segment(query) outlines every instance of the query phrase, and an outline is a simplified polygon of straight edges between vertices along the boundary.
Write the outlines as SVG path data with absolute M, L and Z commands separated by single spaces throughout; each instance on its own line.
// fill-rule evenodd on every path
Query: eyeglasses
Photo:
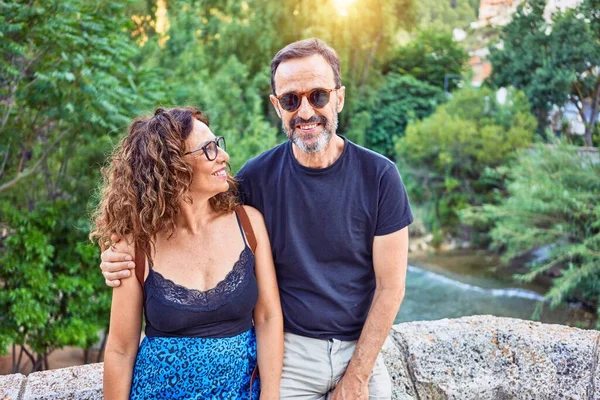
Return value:
M 194 150 L 184 153 L 186 155 L 194 153 L 199 151 L 203 151 L 208 161 L 212 161 L 215 160 L 218 154 L 218 149 L 226 150 L 226 145 L 224 137 L 220 136 L 212 140 L 207 142 L 201 146 Z
M 294 112 L 301 106 L 302 98 L 306 96 L 311 106 L 318 108 L 322 108 L 329 103 L 330 97 L 330 93 L 339 89 L 331 89 L 317 88 L 310 91 L 297 93 L 293 92 L 285 93 L 279 96 L 276 96 L 282 108 L 289 112 Z

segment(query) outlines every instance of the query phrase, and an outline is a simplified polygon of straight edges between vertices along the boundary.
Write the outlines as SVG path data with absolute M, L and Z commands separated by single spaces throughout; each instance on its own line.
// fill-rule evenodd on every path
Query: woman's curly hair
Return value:
M 165 233 L 169 236 L 175 232 L 175 222 L 180 210 L 181 202 L 193 202 L 188 192 L 192 179 L 192 168 L 184 161 L 185 141 L 192 131 L 194 118 L 209 126 L 208 117 L 199 109 L 190 107 L 168 109 L 158 108 L 152 116 L 145 116 L 135 119 L 130 126 L 128 133 L 114 150 L 108 167 L 103 169 L 104 183 L 100 202 L 92 218 L 95 228 L 90 234 L 90 240 L 97 240 L 103 252 L 108 247 L 111 235 L 115 234 L 121 238 L 132 237 L 135 243 L 145 254 L 148 259 L 152 261 L 151 252 L 157 233 Z M 228 172 L 229 191 L 217 194 L 208 201 L 213 211 L 225 213 L 233 212 L 239 203 L 237 196 L 237 182 Z

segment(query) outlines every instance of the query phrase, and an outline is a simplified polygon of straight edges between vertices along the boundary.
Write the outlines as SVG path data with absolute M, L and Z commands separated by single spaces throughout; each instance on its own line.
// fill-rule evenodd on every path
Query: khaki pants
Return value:
M 330 397 L 337 383 L 341 379 L 354 352 L 356 341 L 342 341 L 334 339 L 324 340 L 305 337 L 289 333 L 284 333 L 284 355 L 282 379 L 280 390 L 281 399 L 325 400 Z M 369 380 L 369 399 L 391 399 L 391 381 L 381 355 L 379 355 Z

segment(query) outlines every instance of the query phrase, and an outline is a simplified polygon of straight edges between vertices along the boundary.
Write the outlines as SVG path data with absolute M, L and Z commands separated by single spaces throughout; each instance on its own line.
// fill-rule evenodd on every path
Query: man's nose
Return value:
M 315 113 L 314 109 L 310 104 L 307 97 L 302 95 L 301 102 L 298 112 L 298 116 L 303 119 L 306 120 L 310 119 Z

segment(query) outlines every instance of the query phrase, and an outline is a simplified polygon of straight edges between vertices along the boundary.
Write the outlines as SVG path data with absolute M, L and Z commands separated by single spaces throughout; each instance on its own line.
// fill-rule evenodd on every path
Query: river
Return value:
M 395 323 L 422 320 L 434 320 L 444 318 L 454 318 L 471 315 L 491 315 L 534 320 L 533 315 L 537 306 L 543 305 L 539 320 L 542 322 L 584 327 L 593 327 L 594 315 L 576 306 L 562 306 L 552 309 L 544 302 L 543 293 L 548 289 L 539 283 L 523 284 L 512 279 L 512 272 L 500 266 L 498 259 L 475 252 L 454 252 L 431 255 L 410 255 L 406 286 L 406 294 Z

